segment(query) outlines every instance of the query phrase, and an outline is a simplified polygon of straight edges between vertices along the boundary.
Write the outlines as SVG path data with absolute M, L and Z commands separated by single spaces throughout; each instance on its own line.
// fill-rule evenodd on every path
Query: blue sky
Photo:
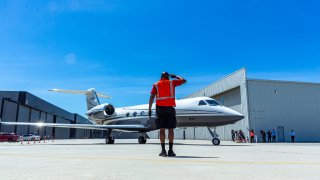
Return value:
M 86 109 L 84 97 L 77 95 L 70 95 L 47 92 L 51 88 L 72 89 L 87 89 L 93 87 L 98 91 L 113 96 L 112 100 L 102 100 L 102 102 L 112 102 L 116 107 L 147 103 L 152 84 L 157 81 L 162 71 L 167 71 L 186 77 L 188 84 L 177 89 L 177 97 L 181 98 L 242 67 L 247 67 L 249 78 L 291 80 L 297 81 L 320 82 L 320 2 L 315 0 L 307 1 L 285 0 L 203 0 L 199 1 L 177 0 L 108 0 L 33 1 L 2 0 L 0 4 L 0 90 L 19 90 L 28 91 L 54 104 L 73 112 L 84 114 Z

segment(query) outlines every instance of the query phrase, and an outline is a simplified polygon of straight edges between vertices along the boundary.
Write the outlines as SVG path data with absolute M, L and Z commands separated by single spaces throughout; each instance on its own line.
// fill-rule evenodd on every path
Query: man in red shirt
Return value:
M 164 157 L 168 155 L 165 149 L 165 129 L 169 129 L 169 135 L 168 133 L 169 143 L 169 147 L 168 156 L 173 157 L 177 155 L 173 152 L 174 128 L 176 128 L 176 112 L 174 107 L 176 106 L 175 99 L 175 87 L 186 83 L 186 80 L 182 77 L 167 73 L 168 72 L 163 72 L 159 81 L 153 85 L 153 87 L 151 91 L 151 95 L 149 101 L 149 116 L 151 119 L 151 110 L 154 99 L 156 96 L 156 115 L 157 113 L 156 125 L 160 130 L 160 139 L 162 150 L 159 155 Z M 175 80 L 169 80 L 171 79 L 168 77 L 175 78 Z

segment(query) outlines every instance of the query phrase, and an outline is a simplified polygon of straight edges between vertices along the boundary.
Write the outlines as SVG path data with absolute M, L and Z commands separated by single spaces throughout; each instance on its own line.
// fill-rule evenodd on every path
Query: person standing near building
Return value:
M 260 132 L 261 134 L 263 144 L 264 143 L 266 142 L 266 134 L 264 130 L 261 130 Z
M 273 128 L 271 133 L 272 135 L 272 142 L 276 142 L 276 139 L 277 133 Z
M 231 133 L 232 137 L 232 141 L 235 142 L 235 132 L 232 128 Z
M 268 142 L 271 142 L 271 131 L 269 129 L 267 133 L 268 138 Z
M 250 132 L 250 143 L 253 143 L 254 141 L 255 134 L 253 128 Z
M 151 93 L 149 101 L 149 112 L 148 114 L 151 119 L 152 110 L 151 111 L 154 100 L 156 97 L 156 115 L 157 113 L 156 125 L 160 130 L 160 139 L 162 151 L 159 155 L 163 157 L 168 156 L 172 157 L 176 156 L 173 150 L 174 132 L 174 128 L 176 128 L 176 112 L 174 107 L 176 106 L 175 99 L 175 87 L 186 83 L 185 79 L 179 76 L 174 75 L 167 72 L 163 72 L 159 81 L 154 84 Z M 167 155 L 165 147 L 165 129 L 169 130 L 168 138 L 169 140 L 169 150 Z M 176 79 L 174 80 L 170 80 L 170 77 Z
M 291 130 L 290 133 L 291 138 L 291 142 L 294 143 L 295 141 L 295 136 L 296 134 L 294 130 Z

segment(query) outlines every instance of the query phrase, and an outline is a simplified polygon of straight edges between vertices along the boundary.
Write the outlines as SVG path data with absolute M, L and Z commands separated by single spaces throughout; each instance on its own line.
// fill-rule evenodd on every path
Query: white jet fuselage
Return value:
M 175 106 L 177 122 L 177 127 L 189 127 L 202 126 L 211 127 L 224 125 L 228 124 L 232 124 L 242 119 L 243 119 L 243 115 L 229 108 L 223 106 L 218 103 L 213 99 L 206 97 L 199 97 L 193 98 L 180 100 L 176 100 L 176 108 Z M 152 118 L 150 119 L 148 115 L 148 104 L 133 106 L 118 108 L 115 109 L 113 113 L 109 116 L 105 111 L 106 107 L 111 104 L 102 104 L 88 111 L 87 114 L 89 118 L 93 123 L 107 125 L 120 125 L 131 124 L 142 125 L 148 128 L 142 131 L 151 131 L 157 129 L 155 125 L 156 115 L 155 103 L 152 108 Z M 142 130 L 136 129 L 137 132 Z M 129 130 L 132 131 L 133 129 Z

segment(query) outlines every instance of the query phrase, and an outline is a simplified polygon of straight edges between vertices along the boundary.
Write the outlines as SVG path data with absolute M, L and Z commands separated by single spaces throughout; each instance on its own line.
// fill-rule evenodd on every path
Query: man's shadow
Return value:
M 194 156 L 177 156 L 174 158 L 185 159 L 216 159 L 220 157 L 208 157 Z

